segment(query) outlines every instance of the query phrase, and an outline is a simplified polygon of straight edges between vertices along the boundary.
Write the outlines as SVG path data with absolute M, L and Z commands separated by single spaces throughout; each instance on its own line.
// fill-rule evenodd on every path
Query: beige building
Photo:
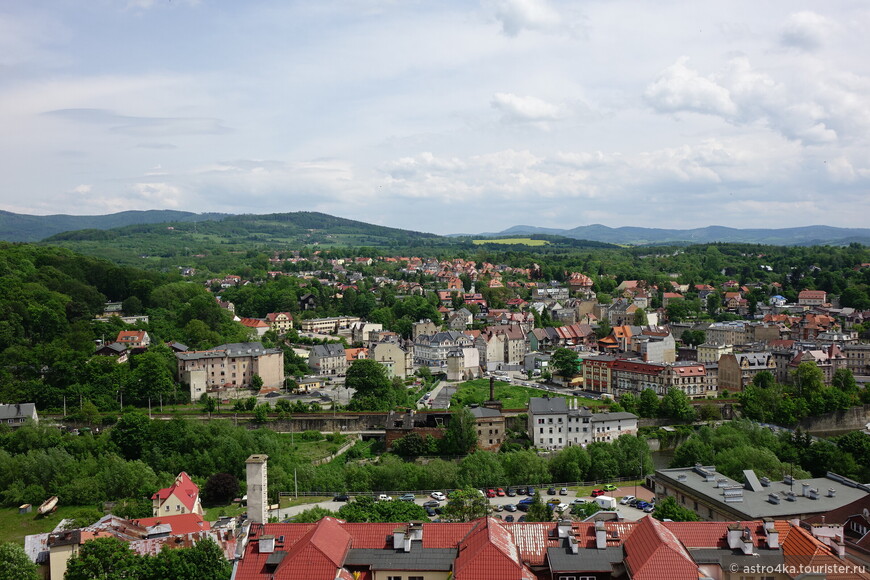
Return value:
M 335 375 L 342 376 L 347 373 L 348 363 L 345 349 L 342 344 L 336 343 L 328 343 L 330 344 L 316 345 L 310 350 L 308 361 L 309 367 L 316 373 L 320 375 Z
M 704 364 L 717 363 L 722 355 L 733 353 L 733 345 L 728 344 L 710 343 L 705 343 L 697 346 L 697 362 Z
M 202 516 L 204 512 L 200 500 L 198 487 L 185 472 L 181 472 L 176 478 L 172 486 L 160 490 L 152 495 L 152 515 L 156 517 L 163 515 L 167 516 L 192 513 Z
M 776 374 L 776 362 L 773 355 L 768 352 L 757 352 L 753 353 L 735 353 L 723 355 L 719 360 L 718 391 L 727 390 L 732 393 L 742 391 L 747 384 L 751 383 L 753 379 L 759 372 L 766 371 Z
M 267 313 L 265 320 L 269 325 L 270 329 L 280 334 L 285 334 L 293 327 L 293 317 L 291 313 L 287 312 L 279 312 L 277 313 Z
M 321 334 L 335 334 L 342 330 L 349 330 L 354 324 L 359 323 L 361 319 L 359 317 L 345 316 L 339 316 L 340 317 L 319 318 L 303 320 L 300 323 L 300 327 L 303 332 L 309 332 Z
M 413 352 L 404 349 L 397 344 L 392 342 L 376 343 L 369 347 L 369 358 L 378 362 L 386 366 L 389 371 L 391 376 L 396 376 L 403 379 L 413 375 Z
M 190 371 L 205 371 L 207 388 L 232 387 L 249 387 L 253 376 L 257 375 L 262 378 L 264 387 L 284 387 L 284 375 L 283 351 L 279 349 L 267 349 L 259 342 L 224 344 L 207 351 L 189 351 L 176 353 L 179 380 L 191 377 Z
M 499 410 L 486 407 L 470 407 L 471 413 L 475 416 L 478 439 L 477 442 L 477 449 L 492 451 L 498 451 L 505 438 L 505 418 Z

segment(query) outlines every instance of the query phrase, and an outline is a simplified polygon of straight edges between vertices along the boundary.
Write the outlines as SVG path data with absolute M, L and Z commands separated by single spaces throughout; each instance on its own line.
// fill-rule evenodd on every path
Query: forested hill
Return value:
M 215 221 L 173 222 L 142 224 L 104 230 L 89 229 L 60 233 L 44 239 L 46 243 L 77 241 L 106 241 L 148 235 L 169 240 L 183 238 L 187 234 L 192 237 L 184 243 L 207 237 L 218 238 L 225 243 L 265 243 L 280 246 L 290 244 L 359 245 L 404 245 L 425 240 L 442 240 L 438 235 L 375 225 L 315 212 L 293 212 L 258 215 L 231 215 Z
M 42 216 L 19 214 L 0 210 L 0 240 L 19 242 L 37 241 L 62 232 L 87 229 L 103 230 L 137 224 L 147 224 L 169 222 L 188 222 L 221 219 L 222 214 L 199 214 L 181 211 L 166 210 L 128 211 L 105 215 L 91 215 L 81 216 L 61 214 Z
M 599 224 L 594 224 L 567 229 L 555 229 L 524 225 L 514 226 L 498 233 L 486 233 L 478 235 L 489 237 L 501 237 L 538 234 L 546 234 L 562 236 L 570 238 L 629 245 L 655 245 L 681 243 L 701 244 L 712 243 L 746 243 L 776 245 L 846 245 L 855 242 L 870 246 L 870 228 L 843 228 L 819 225 L 774 229 L 744 229 L 716 226 L 682 230 L 638 227 L 623 227 L 613 228 Z

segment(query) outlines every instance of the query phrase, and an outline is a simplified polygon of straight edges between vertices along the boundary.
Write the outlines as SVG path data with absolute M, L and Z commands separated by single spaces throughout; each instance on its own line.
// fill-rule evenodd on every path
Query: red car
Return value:
M 499 488 L 496 490 L 496 494 L 501 497 L 505 496 L 506 495 L 504 490 L 503 488 Z
M 590 495 L 594 498 L 605 494 L 604 490 L 599 489 L 593 489 Z
M 496 497 L 496 492 L 492 489 L 488 489 L 486 493 L 486 495 L 488 498 L 492 498 Z

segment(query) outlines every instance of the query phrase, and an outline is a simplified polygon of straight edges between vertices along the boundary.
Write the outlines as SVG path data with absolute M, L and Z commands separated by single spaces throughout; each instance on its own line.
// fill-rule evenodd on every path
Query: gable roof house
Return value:
M 170 515 L 193 513 L 202 516 L 204 512 L 200 500 L 198 487 L 185 472 L 181 472 L 170 487 L 161 489 L 152 495 L 152 510 L 153 516 Z
M 115 342 L 123 345 L 129 349 L 142 348 L 147 348 L 150 344 L 151 340 L 147 332 L 139 330 L 126 330 L 124 331 L 120 331 Z
M 39 421 L 35 405 L 34 403 L 18 403 L 16 404 L 0 404 L 0 425 L 6 425 L 13 428 L 21 426 L 29 419 L 35 422 Z

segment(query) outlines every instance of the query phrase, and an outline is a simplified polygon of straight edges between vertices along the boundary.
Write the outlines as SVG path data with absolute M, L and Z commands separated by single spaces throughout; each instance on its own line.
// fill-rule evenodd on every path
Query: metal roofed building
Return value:
M 745 483 L 740 483 L 717 472 L 714 466 L 693 466 L 656 470 L 654 478 L 656 497 L 674 497 L 678 504 L 694 511 L 704 520 L 717 521 L 729 521 L 768 518 L 779 519 L 804 519 L 815 514 L 824 513 L 855 501 L 870 494 L 869 486 L 829 472 L 826 477 L 799 480 L 787 475 L 781 480 L 773 481 L 763 477 L 759 479 L 752 470 L 744 470 Z

